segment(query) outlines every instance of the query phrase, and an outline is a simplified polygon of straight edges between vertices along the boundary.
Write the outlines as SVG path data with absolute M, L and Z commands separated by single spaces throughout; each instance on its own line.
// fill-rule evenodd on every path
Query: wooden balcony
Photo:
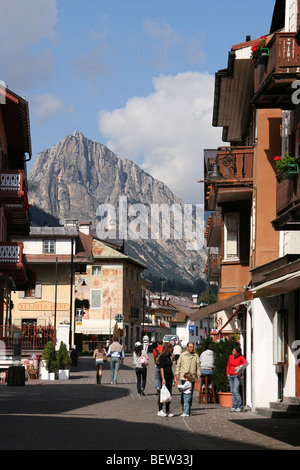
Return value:
M 29 208 L 25 183 L 24 171 L 20 170 L 0 170 L 0 201 L 4 210 L 5 217 L 8 225 L 8 231 L 10 235 L 27 235 L 29 231 L 29 227 L 28 210 Z
M 253 177 L 253 161 L 254 149 L 251 145 L 247 147 L 219 147 L 215 158 L 211 158 L 206 161 L 205 174 L 205 183 L 206 195 L 205 206 L 206 210 L 215 210 L 217 203 L 249 199 L 252 193 Z M 215 162 L 219 163 L 219 170 L 223 178 L 215 181 L 213 180 L 209 181 L 209 175 Z
M 209 217 L 205 234 L 205 237 L 207 242 L 207 246 L 210 247 L 219 247 L 221 240 L 223 221 L 221 215 L 217 215 L 216 213 L 212 213 Z
M 26 271 L 25 260 L 23 254 L 23 242 L 5 242 L 0 242 L 0 271 L 1 275 L 11 278 L 14 282 L 17 288 L 24 288 L 26 281 Z
M 0 200 L 3 202 L 7 202 L 12 204 L 19 202 L 21 197 L 24 197 L 24 192 L 25 188 L 24 181 L 24 171 L 20 170 L 0 170 Z
M 272 221 L 273 227 L 277 230 L 300 230 L 300 173 L 291 179 L 285 179 L 281 176 L 277 176 L 276 205 L 276 212 L 277 216 L 275 220 Z
M 290 87 L 294 81 L 300 78 L 300 48 L 294 39 L 295 33 L 278 32 L 274 34 L 272 38 L 267 45 L 269 49 L 269 55 L 265 62 L 255 66 L 254 93 L 254 97 L 253 102 L 256 107 L 269 108 L 294 109 L 294 105 L 292 101 L 292 94 L 294 90 Z
M 212 281 L 218 281 L 221 273 L 221 263 L 222 257 L 220 254 L 216 253 L 217 254 L 211 254 L 208 258 L 204 272 L 208 278 Z

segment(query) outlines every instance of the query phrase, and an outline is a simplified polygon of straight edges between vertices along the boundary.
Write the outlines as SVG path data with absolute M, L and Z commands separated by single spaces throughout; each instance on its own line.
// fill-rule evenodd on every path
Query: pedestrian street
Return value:
M 154 362 L 150 359 L 145 396 L 137 395 L 135 372 L 132 363 L 132 356 L 127 354 L 124 362 L 119 371 L 118 383 L 111 386 L 109 363 L 105 364 L 101 385 L 97 385 L 94 359 L 87 357 L 79 357 L 78 367 L 72 367 L 70 381 L 53 381 L 29 380 L 24 387 L 9 387 L 5 384 L 0 384 L 0 450 L 26 450 L 30 449 L 53 450 L 104 450 L 106 455 L 111 452 L 119 454 L 133 450 L 155 452 L 171 451 L 180 453 L 189 452 L 198 457 L 201 450 L 300 450 L 300 421 L 293 419 L 289 420 L 283 419 L 272 420 L 255 414 L 250 411 L 242 413 L 231 413 L 229 409 L 221 408 L 219 404 L 198 404 L 198 393 L 194 392 L 192 415 L 186 418 L 181 417 L 180 393 L 174 385 L 171 406 L 171 410 L 175 417 L 157 417 L 158 406 L 154 375 Z

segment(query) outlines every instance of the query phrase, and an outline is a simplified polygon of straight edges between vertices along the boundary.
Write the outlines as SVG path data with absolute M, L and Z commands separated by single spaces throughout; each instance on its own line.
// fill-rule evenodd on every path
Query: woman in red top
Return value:
M 249 364 L 243 356 L 242 356 L 240 347 L 236 347 L 232 352 L 232 355 L 229 356 L 227 367 L 227 374 L 229 382 L 231 392 L 233 405 L 231 411 L 235 411 L 239 412 L 243 410 L 242 400 L 239 391 L 241 376 L 239 372 L 239 368 L 245 364 Z

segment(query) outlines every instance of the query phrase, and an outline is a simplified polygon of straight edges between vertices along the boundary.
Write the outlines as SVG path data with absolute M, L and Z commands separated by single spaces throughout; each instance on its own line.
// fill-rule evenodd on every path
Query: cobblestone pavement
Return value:
M 149 365 L 145 396 L 137 396 L 135 375 L 131 356 L 127 356 L 124 365 L 120 368 L 118 384 L 111 386 L 109 364 L 106 364 L 101 385 L 96 385 L 94 363 L 93 359 L 85 357 L 79 359 L 78 367 L 71 368 L 71 377 L 69 381 L 52 381 L 30 380 L 22 387 L 9 387 L 5 384 L 0 384 L 0 450 L 40 449 L 45 450 L 85 450 L 122 451 L 142 450 L 157 451 L 196 452 L 200 450 L 300 450 L 300 419 L 271 419 L 254 414 L 250 411 L 242 413 L 233 413 L 217 404 L 198 404 L 197 393 L 194 394 L 192 416 L 185 418 L 181 417 L 180 393 L 174 385 L 171 410 L 176 415 L 171 418 L 158 417 L 157 396 L 155 392 L 154 365 Z

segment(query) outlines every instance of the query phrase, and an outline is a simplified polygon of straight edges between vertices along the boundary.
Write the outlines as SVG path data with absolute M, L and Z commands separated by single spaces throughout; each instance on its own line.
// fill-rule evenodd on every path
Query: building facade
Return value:
M 253 409 L 270 406 L 271 402 L 300 396 L 300 370 L 298 352 L 300 341 L 300 273 L 299 269 L 300 249 L 298 198 L 300 194 L 299 163 L 299 105 L 293 94 L 294 86 L 300 78 L 299 29 L 299 2 L 295 0 L 275 1 L 274 12 L 269 33 L 255 41 L 247 37 L 245 43 L 233 46 L 228 56 L 228 67 L 216 73 L 213 125 L 223 127 L 223 140 L 230 145 L 214 150 L 207 150 L 205 156 L 205 177 L 206 209 L 212 211 L 207 230 L 207 243 L 215 252 L 210 264 L 211 274 L 219 285 L 219 302 L 194 315 L 195 320 L 210 314 L 215 316 L 215 327 L 218 339 L 235 332 L 239 333 L 243 352 L 249 363 L 245 376 L 246 404 Z M 284 161 L 287 155 L 293 157 L 293 174 L 278 170 L 277 161 Z
M 3 325 L 10 325 L 12 304 L 11 292 L 24 288 L 27 281 L 26 263 L 24 257 L 23 246 L 18 237 L 28 234 L 29 230 L 29 208 L 27 196 L 27 173 L 26 166 L 31 157 L 31 144 L 28 102 L 1 84 L 0 89 L 0 274 L 0 339 L 7 339 L 8 330 L 3 331 Z M 15 237 L 14 242 L 11 237 Z
M 124 254 L 121 246 L 101 241 L 90 234 L 88 224 L 78 224 L 74 221 L 67 221 L 64 227 L 32 227 L 29 236 L 22 238 L 29 276 L 26 289 L 12 294 L 13 305 L 11 321 L 14 325 L 50 326 L 56 330 L 60 324 L 70 324 L 69 347 L 76 345 L 79 350 L 91 351 L 99 340 L 110 341 L 113 334 L 117 334 L 127 350 L 132 350 L 134 342 L 141 337 L 142 292 L 141 274 L 145 266 Z

